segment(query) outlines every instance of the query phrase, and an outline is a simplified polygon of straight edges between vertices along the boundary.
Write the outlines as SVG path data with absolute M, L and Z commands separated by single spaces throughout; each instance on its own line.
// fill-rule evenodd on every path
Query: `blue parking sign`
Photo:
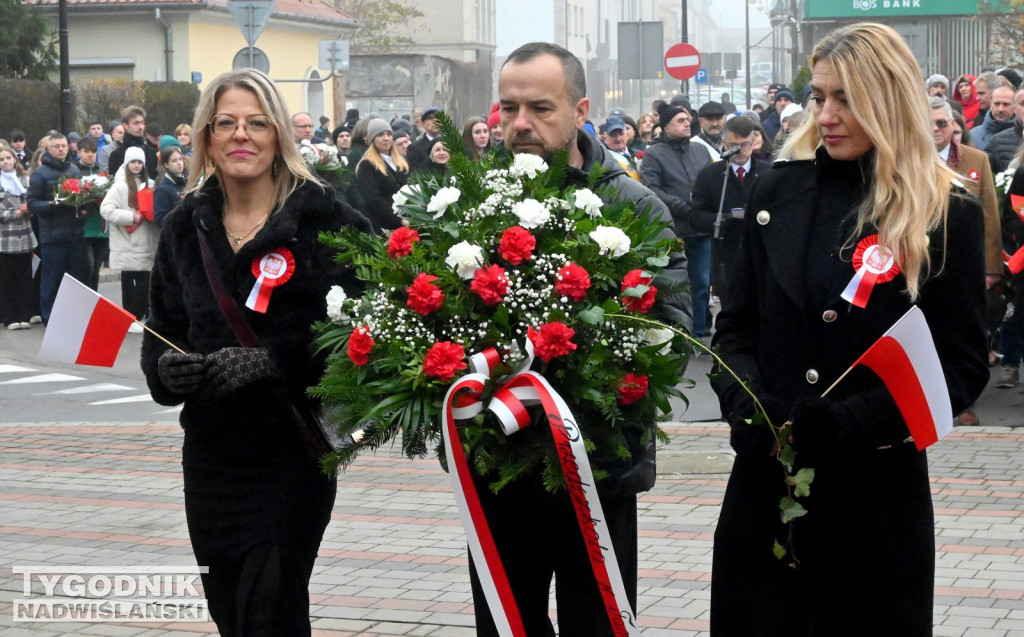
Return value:
M 697 73 L 695 77 L 695 83 L 700 84 L 707 84 L 709 81 L 709 77 L 706 68 L 700 68 Z

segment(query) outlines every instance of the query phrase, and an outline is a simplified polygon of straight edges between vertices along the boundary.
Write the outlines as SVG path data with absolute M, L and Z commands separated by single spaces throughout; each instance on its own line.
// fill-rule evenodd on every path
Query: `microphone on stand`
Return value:
M 743 149 L 739 146 L 735 146 L 720 153 L 720 159 L 725 160 L 730 158 L 735 155 L 740 153 Z

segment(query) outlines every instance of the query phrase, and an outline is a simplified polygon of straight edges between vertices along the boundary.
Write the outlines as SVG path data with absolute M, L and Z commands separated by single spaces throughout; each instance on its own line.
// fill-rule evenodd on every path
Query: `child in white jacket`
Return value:
M 153 266 L 159 235 L 158 227 L 139 211 L 139 192 L 153 185 L 145 169 L 145 153 L 141 147 L 130 147 L 125 152 L 124 163 L 114 178 L 114 182 L 100 206 L 100 215 L 110 223 L 110 268 L 121 273 L 122 306 L 142 321 L 148 313 L 150 272 Z

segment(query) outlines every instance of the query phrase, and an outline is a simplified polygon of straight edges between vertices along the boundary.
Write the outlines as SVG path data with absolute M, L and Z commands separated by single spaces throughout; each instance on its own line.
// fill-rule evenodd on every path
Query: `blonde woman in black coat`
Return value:
M 401 220 L 393 211 L 393 196 L 406 183 L 409 173 L 409 165 L 393 143 L 393 132 L 389 124 L 382 119 L 372 119 L 367 126 L 367 136 L 369 147 L 355 168 L 357 185 L 364 202 L 362 211 L 371 220 L 375 232 L 379 233 L 383 230 L 392 230 L 402 225 Z
M 920 307 L 929 324 L 952 402 L 950 420 L 978 397 L 988 378 L 984 320 L 985 280 L 983 213 L 935 152 L 927 101 L 912 54 L 896 31 L 878 24 L 856 24 L 837 30 L 818 43 L 811 57 L 811 117 L 794 133 L 773 167 L 760 175 L 749 200 L 730 296 L 718 318 L 714 343 L 725 362 L 752 386 L 776 426 L 790 419 L 797 466 L 816 469 L 805 516 L 795 520 L 791 556 L 779 561 L 772 555 L 773 542 L 787 539 L 777 508 L 785 490 L 773 438 L 764 426 L 747 425 L 754 406 L 740 385 L 723 374 L 714 382 L 737 454 L 715 536 L 710 617 L 712 637 L 842 637 L 848 635 L 931 636 L 934 582 L 934 524 L 926 453 L 907 442 L 909 429 L 886 386 L 868 369 L 859 366 L 824 399 L 819 396 L 913 305 Z M 859 243 L 872 237 L 892 251 L 900 270 L 889 280 L 875 284 L 865 307 L 854 306 L 839 296 L 855 274 L 852 262 Z
M 221 635 L 310 635 L 308 583 L 336 493 L 335 477 L 323 474 L 292 408 L 320 410 L 304 391 L 323 375 L 324 358 L 314 353 L 312 323 L 326 318 L 326 295 L 332 285 L 342 285 L 350 295 L 359 292 L 355 278 L 332 261 L 333 251 L 318 241 L 319 233 L 353 225 L 369 232 L 369 224 L 352 208 L 334 201 L 333 191 L 312 175 L 292 141 L 289 116 L 277 88 L 260 72 L 246 68 L 219 76 L 204 90 L 195 114 L 192 168 L 185 200 L 165 218 L 151 279 L 151 329 L 174 344 L 174 348 L 148 331 L 143 339 L 142 366 L 154 401 L 166 405 L 184 404 L 179 420 L 185 432 L 182 453 L 186 518 L 197 563 L 210 569 L 202 579 L 211 614 Z M 279 284 L 269 290 L 265 303 L 247 301 L 269 279 Z M 237 306 L 239 320 L 223 307 Z M 244 321 L 256 338 L 245 336 Z

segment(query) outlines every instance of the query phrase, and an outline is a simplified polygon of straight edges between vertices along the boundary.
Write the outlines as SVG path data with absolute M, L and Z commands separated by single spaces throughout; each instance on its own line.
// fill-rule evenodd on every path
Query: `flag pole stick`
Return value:
M 135 320 L 134 322 L 141 327 L 177 351 L 182 354 L 188 354 L 173 343 L 168 340 L 158 333 L 153 330 L 147 325 L 141 321 Z
M 831 386 L 827 388 L 821 396 L 823 398 L 829 394 L 839 383 L 842 380 L 854 369 L 854 366 L 851 366 L 838 378 L 833 382 Z

